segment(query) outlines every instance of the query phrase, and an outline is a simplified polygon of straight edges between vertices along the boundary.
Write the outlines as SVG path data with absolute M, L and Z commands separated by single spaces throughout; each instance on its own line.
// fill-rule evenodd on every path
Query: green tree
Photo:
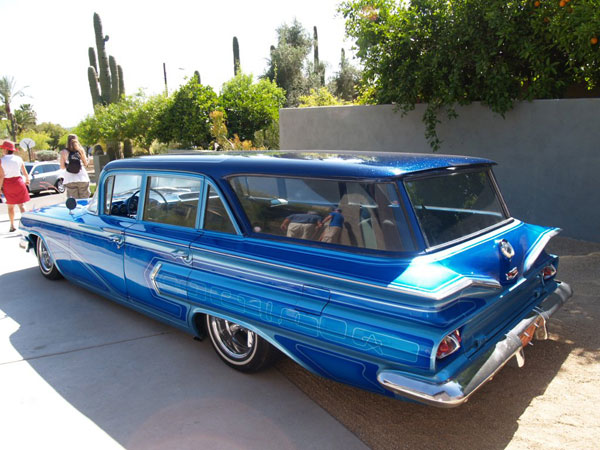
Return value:
M 348 102 L 352 102 L 356 100 L 358 96 L 358 87 L 360 83 L 361 73 L 358 69 L 351 65 L 345 55 L 345 51 L 343 48 L 341 51 L 340 70 L 334 76 L 330 83 L 329 88 L 333 93 L 336 96 Z
M 300 97 L 300 103 L 299 107 L 309 107 L 330 106 L 343 105 L 348 103 L 345 101 L 335 97 L 327 88 L 323 87 L 317 90 L 311 89 L 310 95 Z
M 304 72 L 307 66 L 306 61 L 312 46 L 313 40 L 298 21 L 295 19 L 291 25 L 284 24 L 277 29 L 278 39 L 278 43 L 276 47 L 271 47 L 269 65 L 263 77 L 276 82 L 278 86 L 284 89 L 286 93 L 286 102 L 285 106 L 298 106 L 300 95 L 304 95 L 309 92 L 307 77 Z M 316 74 L 315 78 L 320 81 L 320 76 Z
M 218 97 L 211 87 L 199 84 L 196 77 L 193 77 L 168 99 L 166 106 L 158 118 L 159 123 L 156 130 L 156 136 L 160 141 L 165 143 L 174 142 L 183 147 L 192 147 L 207 148 L 211 140 L 209 114 L 218 108 Z
M 11 104 L 14 98 L 25 96 L 23 89 L 17 89 L 14 79 L 13 77 L 4 77 L 0 78 L 0 102 L 2 103 L 4 116 L 7 120 L 7 129 L 13 141 L 16 141 L 17 137 L 17 126 L 15 117 L 12 112 L 11 108 Z
M 285 104 L 285 91 L 274 83 L 264 78 L 254 84 L 252 75 L 246 75 L 240 71 L 235 77 L 223 84 L 219 102 L 221 106 L 225 111 L 227 127 L 230 133 L 238 135 L 241 140 L 250 140 L 254 138 L 255 132 L 266 128 L 273 122 L 278 123 L 279 117 L 279 109 Z
M 66 129 L 61 126 L 60 125 L 48 122 L 44 122 L 35 126 L 35 131 L 45 134 L 50 137 L 48 144 L 51 149 L 55 149 L 59 148 L 59 144 L 60 138 L 64 135 L 68 133 Z
M 35 127 L 37 119 L 37 115 L 33 108 L 31 104 L 22 104 L 15 112 L 14 114 L 16 131 L 18 135 L 29 129 L 33 129 Z
M 35 142 L 35 146 L 32 150 L 36 151 L 45 150 L 49 150 L 50 146 L 49 144 L 52 138 L 48 134 L 41 132 L 36 131 L 32 129 L 28 129 L 23 132 L 16 137 L 20 142 L 22 139 L 29 138 Z
M 453 0 L 417 0 L 407 3 L 390 0 L 347 0 L 339 7 L 346 20 L 346 34 L 356 39 L 357 55 L 364 64 L 362 101 L 370 103 L 396 103 L 403 113 L 413 109 L 416 103 L 428 103 L 423 118 L 426 125 L 426 136 L 434 149 L 439 148 L 440 142 L 435 131 L 439 113 L 445 110 L 449 117 L 456 117 L 454 106 L 480 101 L 489 106 L 491 110 L 502 115 L 512 108 L 516 101 L 538 98 L 555 98 L 564 96 L 572 85 L 584 85 L 588 90 L 598 86 L 600 79 L 600 59 L 597 36 L 600 31 L 600 0 L 563 1 L 501 0 Z

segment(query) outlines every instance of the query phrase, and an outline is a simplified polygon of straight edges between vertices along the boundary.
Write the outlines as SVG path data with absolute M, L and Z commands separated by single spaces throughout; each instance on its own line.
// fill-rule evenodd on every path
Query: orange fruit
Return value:
M 535 0 L 534 5 L 536 8 L 540 6 L 540 1 L 536 1 Z
M 566 1 L 565 0 L 561 0 L 559 4 L 560 7 L 564 7 L 566 5 Z
M 597 37 L 593 37 L 590 39 L 590 43 L 593 45 L 596 45 L 598 43 L 598 39 Z

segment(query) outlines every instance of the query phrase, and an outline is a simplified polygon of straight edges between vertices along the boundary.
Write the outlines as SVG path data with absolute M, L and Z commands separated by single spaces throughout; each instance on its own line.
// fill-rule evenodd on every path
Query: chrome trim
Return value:
M 555 291 L 551 294 L 526 317 L 506 333 L 505 337 L 455 376 L 442 382 L 431 379 L 418 379 L 411 375 L 403 372 L 392 370 L 383 370 L 378 373 L 377 378 L 380 384 L 385 388 L 392 391 L 401 396 L 416 400 L 423 403 L 444 408 L 456 407 L 467 401 L 469 397 L 494 376 L 511 358 L 518 354 L 521 358 L 523 345 L 520 337 L 529 327 L 537 322 L 538 328 L 535 333 L 535 339 L 547 339 L 546 323 L 553 314 L 572 296 L 572 290 L 568 284 L 559 282 Z
M 553 228 L 540 235 L 536 241 L 530 248 L 526 256 L 524 261 L 523 272 L 527 272 L 533 265 L 550 240 L 551 239 L 563 230 L 559 228 Z
M 160 269 L 162 268 L 162 263 L 158 262 L 154 267 L 149 277 L 153 287 L 155 291 L 158 295 L 162 295 L 158 286 L 156 282 L 156 278 Z
M 205 252 L 244 261 L 251 262 L 267 266 L 281 268 L 298 273 L 313 275 L 331 280 L 345 282 L 377 289 L 406 294 L 432 300 L 439 301 L 470 287 L 480 287 L 496 289 L 501 289 L 501 284 L 495 280 L 491 279 L 482 279 L 466 277 L 458 274 L 454 281 L 449 284 L 442 290 L 431 292 L 425 292 L 421 290 L 390 285 L 386 286 L 369 283 L 311 271 L 258 260 L 199 247 L 193 246 L 191 251 L 196 251 Z M 441 306 L 444 304 L 438 304 L 435 306 Z

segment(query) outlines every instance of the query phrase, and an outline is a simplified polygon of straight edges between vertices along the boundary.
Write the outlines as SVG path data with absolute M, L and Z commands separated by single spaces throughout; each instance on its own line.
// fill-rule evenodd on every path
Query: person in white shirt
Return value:
M 63 177 L 63 183 L 66 189 L 67 197 L 72 197 L 76 199 L 86 199 L 90 197 L 89 185 L 90 181 L 86 168 L 89 163 L 84 150 L 80 144 L 76 135 L 70 134 L 67 141 L 67 148 L 61 151 L 60 158 L 60 167 L 64 170 Z
M 23 162 L 22 158 L 14 154 L 16 150 L 15 144 L 11 141 L 5 140 L 0 145 L 3 151 L 4 156 L 0 159 L 0 191 L 3 191 L 6 199 L 10 222 L 10 232 L 15 232 L 14 219 L 14 206 L 18 205 L 21 213 L 25 212 L 24 203 L 30 200 L 27 186 L 30 182 L 28 173 Z

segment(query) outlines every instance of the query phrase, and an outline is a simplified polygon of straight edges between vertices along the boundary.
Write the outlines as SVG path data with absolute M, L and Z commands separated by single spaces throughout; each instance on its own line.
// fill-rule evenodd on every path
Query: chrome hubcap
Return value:
M 255 333 L 235 323 L 215 317 L 210 317 L 210 323 L 216 342 L 223 352 L 232 359 L 241 360 L 246 358 L 253 352 L 255 341 Z
M 46 274 L 51 271 L 53 267 L 53 264 L 49 253 L 43 241 L 40 241 L 40 243 L 38 251 L 38 255 L 41 268 Z

